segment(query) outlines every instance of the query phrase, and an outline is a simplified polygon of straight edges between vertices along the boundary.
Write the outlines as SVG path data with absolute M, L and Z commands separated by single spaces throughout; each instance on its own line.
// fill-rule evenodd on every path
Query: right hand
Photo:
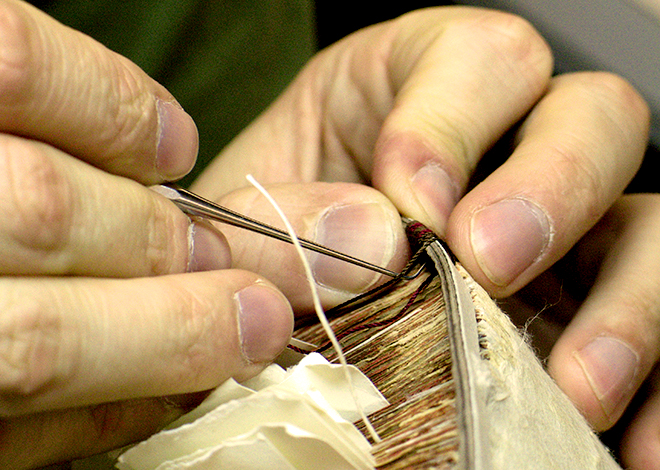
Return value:
M 233 376 L 241 381 L 258 373 L 287 345 L 293 326 L 292 307 L 285 295 L 263 277 L 245 270 L 229 269 L 232 259 L 226 238 L 208 222 L 190 220 L 174 205 L 145 186 L 180 178 L 194 165 L 198 144 L 196 126 L 168 92 L 130 62 L 85 36 L 61 25 L 25 2 L 0 0 L 0 468 L 32 468 L 103 452 L 147 437 L 197 404 L 205 392 Z M 372 225 L 394 234 L 390 258 L 374 253 L 380 263 L 400 256 L 388 266 L 395 270 L 403 263 L 405 239 L 397 211 L 380 193 L 364 187 L 343 198 L 347 202 L 388 208 Z M 310 226 L 341 222 L 323 194 L 298 206 L 304 211 L 291 222 Z M 291 252 L 278 247 L 258 254 L 262 263 L 287 265 Z M 362 234 L 372 228 L 362 212 Z M 299 279 L 298 269 L 286 274 Z M 299 281 L 293 290 L 307 288 Z
M 257 373 L 286 345 L 292 329 L 292 310 L 284 296 L 269 283 L 254 274 L 239 270 L 211 271 L 230 266 L 230 252 L 224 237 L 208 223 L 190 220 L 172 204 L 143 186 L 183 177 L 193 166 L 198 148 L 195 124 L 167 91 L 144 74 L 138 67 L 87 37 L 61 25 L 24 2 L 3 0 L 0 6 L 0 468 L 30 468 L 101 452 L 147 436 L 183 413 L 199 397 L 181 394 L 209 389 L 231 376 L 247 377 Z

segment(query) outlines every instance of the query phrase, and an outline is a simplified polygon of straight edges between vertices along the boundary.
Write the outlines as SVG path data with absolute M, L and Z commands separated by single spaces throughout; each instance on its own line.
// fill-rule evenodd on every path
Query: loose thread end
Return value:
M 271 195 L 252 175 L 247 175 L 246 178 L 268 201 L 273 207 L 278 214 L 285 226 L 303 266 L 310 288 L 315 311 L 320 322 L 325 332 L 335 349 L 338 358 L 343 368 L 352 397 L 357 409 L 364 424 L 372 439 L 377 443 L 382 441 L 372 424 L 369 420 L 360 401 L 354 386 L 343 351 L 333 331 L 323 310 L 318 293 L 316 284 L 309 263 L 298 238 L 293 228 L 285 214 Z

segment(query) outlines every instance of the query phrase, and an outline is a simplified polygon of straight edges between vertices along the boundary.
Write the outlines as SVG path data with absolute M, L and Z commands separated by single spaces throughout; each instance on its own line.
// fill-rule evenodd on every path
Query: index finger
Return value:
M 400 40 L 394 42 L 390 59 L 390 76 L 395 88 L 399 89 L 391 112 L 385 121 L 376 144 L 373 174 L 373 184 L 390 198 L 404 214 L 423 222 L 440 234 L 444 234 L 447 219 L 461 195 L 479 159 L 505 132 L 524 116 L 545 91 L 549 82 L 553 60 L 548 46 L 533 28 L 522 18 L 500 12 L 472 9 L 440 28 L 431 21 L 420 31 L 428 37 L 424 40 L 422 35 L 400 35 Z M 402 17 L 400 29 L 405 32 L 406 21 L 420 21 L 414 17 Z
M 552 58 L 548 46 L 529 24 L 520 18 L 499 12 L 467 7 L 440 7 L 411 13 L 397 19 L 359 31 L 317 54 L 284 94 L 213 161 L 196 182 L 196 188 L 213 199 L 245 185 L 242 174 L 253 174 L 261 183 L 328 181 L 368 182 L 388 196 L 401 212 L 443 233 L 446 220 L 483 152 L 522 117 L 544 93 L 550 80 Z
M 62 25 L 30 5 L 13 0 L 0 2 L 0 132 L 10 133 L 46 142 L 107 171 L 132 178 L 147 184 L 180 178 L 190 170 L 195 161 L 198 144 L 197 130 L 193 121 L 181 108 L 171 94 L 132 63 L 83 34 Z

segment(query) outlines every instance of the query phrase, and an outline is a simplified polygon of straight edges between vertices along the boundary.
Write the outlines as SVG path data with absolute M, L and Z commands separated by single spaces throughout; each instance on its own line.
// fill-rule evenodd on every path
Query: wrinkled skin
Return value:
M 264 221 L 276 221 L 271 210 L 243 178 L 249 172 L 270 189 L 300 234 L 397 271 L 409 256 L 397 213 L 419 219 L 443 236 L 472 275 L 495 297 L 509 297 L 538 278 L 578 287 L 575 302 L 554 306 L 564 322 L 548 363 L 551 373 L 596 429 L 604 430 L 616 422 L 636 389 L 652 371 L 660 352 L 658 328 L 660 205 L 655 195 L 621 196 L 639 166 L 647 140 L 649 112 L 636 90 L 617 75 L 593 72 L 552 77 L 552 56 L 545 42 L 528 23 L 513 15 L 471 8 L 438 8 L 421 11 L 360 31 L 315 56 L 282 96 L 220 154 L 193 186 L 196 191 Z M 288 343 L 294 315 L 310 311 L 310 302 L 294 252 L 276 242 L 190 219 L 146 186 L 183 177 L 194 163 L 197 147 L 196 127 L 168 92 L 128 61 L 20 1 L 1 0 L 0 13 L 0 249 L 0 467 L 28 468 L 97 453 L 148 436 L 195 404 L 203 393 L 229 377 L 246 378 L 259 372 Z M 653 392 L 624 439 L 623 456 L 632 468 L 660 468 L 660 408 Z M 311 260 L 324 303 L 330 306 L 380 281 L 378 276 L 318 256 Z M 477 186 L 468 186 L 478 164 L 492 144 L 514 135 L 510 153 Z M 575 255 L 552 267 L 570 251 Z

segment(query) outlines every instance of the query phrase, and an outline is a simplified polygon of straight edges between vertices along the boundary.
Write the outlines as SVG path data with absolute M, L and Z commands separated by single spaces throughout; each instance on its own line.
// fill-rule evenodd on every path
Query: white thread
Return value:
M 321 305 L 313 275 L 309 263 L 296 234 L 288 219 L 277 203 L 264 187 L 257 182 L 252 175 L 247 175 L 246 178 L 268 201 L 274 208 L 283 222 L 303 265 L 304 269 L 311 291 L 314 308 L 318 318 L 326 334 L 334 347 L 345 374 L 351 393 L 353 399 L 360 414 L 361 418 L 373 440 L 376 442 L 382 442 L 373 426 L 367 417 L 357 395 L 348 369 L 348 365 L 341 347 L 329 323 Z
M 187 272 L 191 272 L 193 267 L 194 252 L 195 244 L 195 236 L 194 238 L 196 228 L 195 223 L 192 219 L 189 218 L 190 224 L 187 231 L 188 249 L 189 251 L 188 256 L 188 260 L 186 270 Z

